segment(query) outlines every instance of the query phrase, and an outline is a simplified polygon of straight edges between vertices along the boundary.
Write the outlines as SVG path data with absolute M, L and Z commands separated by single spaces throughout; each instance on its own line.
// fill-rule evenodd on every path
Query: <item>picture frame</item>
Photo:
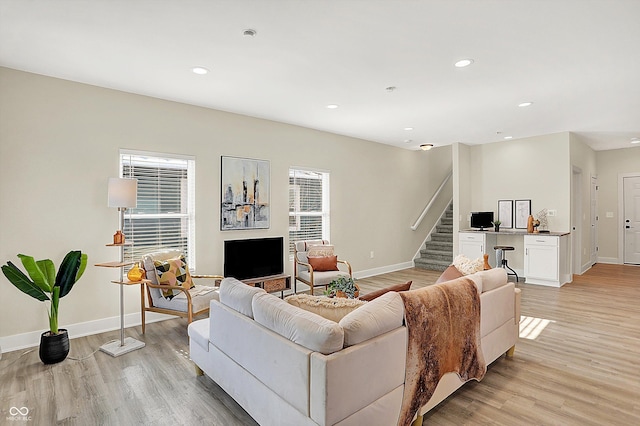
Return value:
M 531 215 L 531 199 L 527 200 L 515 200 L 515 229 L 526 229 L 529 215 Z
M 503 228 L 509 228 L 507 229 L 513 228 L 513 200 L 498 200 L 498 217 L 497 219 L 501 222 L 500 227 Z
M 221 156 L 221 181 L 220 230 L 268 229 L 270 225 L 270 207 L 269 203 L 270 193 L 270 164 L 268 160 L 263 160 L 226 156 Z

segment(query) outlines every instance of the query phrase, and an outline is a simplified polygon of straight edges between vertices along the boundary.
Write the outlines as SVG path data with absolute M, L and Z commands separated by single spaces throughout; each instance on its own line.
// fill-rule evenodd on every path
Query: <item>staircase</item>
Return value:
M 436 225 L 436 230 L 430 235 L 430 240 L 425 242 L 425 248 L 420 250 L 420 257 L 414 259 L 414 265 L 419 268 L 438 271 L 444 271 L 448 266 L 452 264 L 453 258 L 453 205 L 450 205 L 445 211 L 440 220 L 438 225 Z

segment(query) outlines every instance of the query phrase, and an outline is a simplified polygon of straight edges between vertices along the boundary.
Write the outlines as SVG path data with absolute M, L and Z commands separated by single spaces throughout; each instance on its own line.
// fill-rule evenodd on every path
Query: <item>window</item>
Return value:
M 290 168 L 289 173 L 289 228 L 290 254 L 293 254 L 293 243 L 300 240 L 321 239 L 330 239 L 329 232 L 329 173 L 294 168 Z
M 195 269 L 195 157 L 137 152 L 121 150 L 120 157 L 121 177 L 134 178 L 138 179 L 137 207 L 125 211 L 123 230 L 128 241 L 132 241 L 133 245 L 125 247 L 125 258 L 139 259 L 146 253 L 166 249 L 181 250 L 185 255 L 190 269 Z

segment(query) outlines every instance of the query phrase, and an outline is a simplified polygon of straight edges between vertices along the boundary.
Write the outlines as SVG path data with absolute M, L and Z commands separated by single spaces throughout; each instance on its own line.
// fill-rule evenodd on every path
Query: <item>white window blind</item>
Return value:
M 144 254 L 160 250 L 173 249 L 183 251 L 190 269 L 195 269 L 195 159 L 191 157 L 162 154 L 151 154 L 136 152 L 120 151 L 121 177 L 138 178 L 137 207 L 126 211 L 124 217 L 124 231 L 127 241 L 132 241 L 133 245 L 125 247 L 125 258 L 140 259 Z
M 329 173 L 325 172 L 306 170 L 295 168 L 290 168 L 289 173 L 289 229 L 290 253 L 293 254 L 293 243 L 300 240 L 321 239 L 330 239 L 329 232 Z

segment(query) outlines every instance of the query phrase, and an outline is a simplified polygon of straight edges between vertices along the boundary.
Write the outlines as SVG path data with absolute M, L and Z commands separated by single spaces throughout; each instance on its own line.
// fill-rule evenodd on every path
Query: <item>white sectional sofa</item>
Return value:
M 337 323 L 292 305 L 283 300 L 260 289 L 248 286 L 232 278 L 227 278 L 221 283 L 219 300 L 211 300 L 210 318 L 194 322 L 189 326 L 190 354 L 199 371 L 205 373 L 226 391 L 261 425 L 395 425 L 398 420 L 404 388 L 407 345 L 407 329 L 404 324 L 404 305 L 399 293 L 389 292 L 354 310 Z M 499 268 L 470 275 L 481 294 L 481 345 L 486 364 L 491 363 L 508 351 L 512 352 L 518 337 L 519 309 L 519 290 L 509 283 L 504 269 Z M 420 416 L 439 403 L 463 384 L 455 373 L 448 373 L 441 379 L 431 400 L 418 411 Z

